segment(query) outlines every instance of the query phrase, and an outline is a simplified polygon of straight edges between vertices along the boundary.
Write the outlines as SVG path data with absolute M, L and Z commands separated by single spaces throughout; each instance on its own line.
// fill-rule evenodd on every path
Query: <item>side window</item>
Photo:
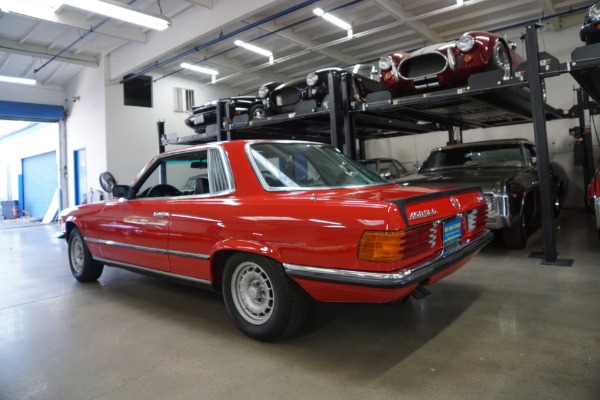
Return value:
M 209 172 L 208 176 L 210 189 L 210 194 L 217 194 L 233 190 L 233 182 L 230 173 L 229 165 L 227 163 L 226 159 L 223 154 L 219 149 L 213 148 L 208 150 L 208 156 Z
M 204 151 L 186 153 L 173 155 L 162 159 L 156 163 L 137 187 L 137 198 L 169 197 L 210 193 L 208 159 L 208 153 L 205 149 Z

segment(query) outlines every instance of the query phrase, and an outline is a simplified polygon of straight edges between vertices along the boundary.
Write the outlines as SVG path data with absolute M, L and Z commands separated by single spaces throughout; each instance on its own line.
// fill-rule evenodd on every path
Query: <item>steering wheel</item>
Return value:
M 147 191 L 146 196 L 149 197 L 161 197 L 178 196 L 182 193 L 175 187 L 171 185 L 165 184 L 160 184 L 153 186 Z

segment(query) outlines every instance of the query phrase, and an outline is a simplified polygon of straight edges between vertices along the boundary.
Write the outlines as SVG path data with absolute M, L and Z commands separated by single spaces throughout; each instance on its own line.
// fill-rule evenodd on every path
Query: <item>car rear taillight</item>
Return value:
M 439 234 L 439 225 L 436 221 L 431 223 L 425 224 L 399 231 L 367 231 L 363 233 L 359 245 L 358 256 L 362 261 L 383 262 L 394 262 L 408 259 L 421 254 L 428 255 L 437 245 Z

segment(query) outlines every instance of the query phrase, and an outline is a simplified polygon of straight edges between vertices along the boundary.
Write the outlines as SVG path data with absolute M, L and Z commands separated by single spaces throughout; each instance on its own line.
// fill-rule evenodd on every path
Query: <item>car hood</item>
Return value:
M 500 190 L 507 181 L 523 170 L 523 168 L 505 167 L 499 168 L 471 168 L 449 169 L 434 171 L 427 171 L 409 175 L 395 180 L 395 182 L 401 185 L 418 186 L 456 187 L 475 186 L 481 187 L 483 191 Z

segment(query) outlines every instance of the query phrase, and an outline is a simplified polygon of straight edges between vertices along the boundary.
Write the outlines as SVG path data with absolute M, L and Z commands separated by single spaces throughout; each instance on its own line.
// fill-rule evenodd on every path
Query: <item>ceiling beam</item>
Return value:
M 25 44 L 19 45 L 18 42 L 4 39 L 0 39 L 0 51 L 10 53 L 28 56 L 41 59 L 48 59 L 55 56 L 55 54 L 50 53 L 45 47 Z M 76 56 L 72 53 L 66 52 L 57 58 L 58 61 L 96 68 L 100 65 L 96 57 L 81 55 Z
M 553 0 L 538 0 L 542 7 L 544 16 L 556 14 L 556 9 L 555 9 Z M 553 29 L 551 30 L 556 30 L 560 29 L 560 22 L 558 18 L 554 18 L 546 20 L 547 24 Z
M 85 16 L 71 11 L 63 10 L 58 13 L 55 12 L 52 7 L 43 5 L 38 3 L 30 3 L 26 0 L 17 2 L 13 2 L 10 7 L 10 13 L 19 14 L 28 17 L 52 23 L 60 24 L 82 30 L 90 30 L 92 23 Z M 117 26 L 110 21 L 94 31 L 97 33 L 141 43 L 145 43 L 147 40 L 146 34 L 139 29 L 126 26 Z
M 414 19 L 415 16 L 411 13 L 403 9 L 402 6 L 395 1 L 389 0 L 371 0 L 379 7 L 387 11 L 400 21 L 405 21 L 405 24 L 427 39 L 430 43 L 439 43 L 445 41 L 439 34 L 432 30 L 424 23 Z
M 286 29 L 273 34 L 292 43 L 305 49 L 318 48 L 322 43 L 311 39 L 305 35 L 292 32 L 291 29 Z M 343 53 L 335 49 L 327 48 L 329 49 L 318 49 L 317 52 L 345 65 L 357 64 L 358 60 L 351 56 Z M 273 22 L 270 22 L 260 25 L 260 28 L 268 32 L 275 32 L 283 27 Z M 242 22 L 250 24 L 256 22 L 258 18 L 250 18 Z

